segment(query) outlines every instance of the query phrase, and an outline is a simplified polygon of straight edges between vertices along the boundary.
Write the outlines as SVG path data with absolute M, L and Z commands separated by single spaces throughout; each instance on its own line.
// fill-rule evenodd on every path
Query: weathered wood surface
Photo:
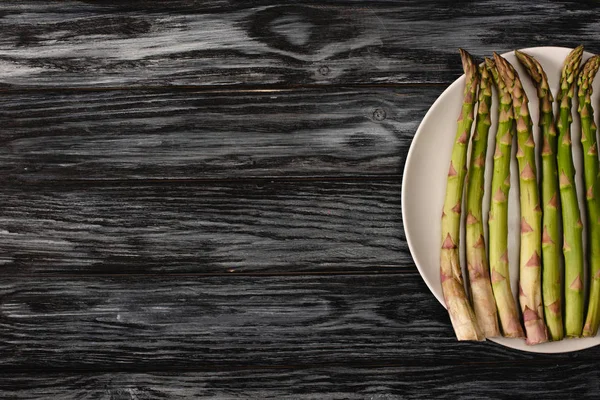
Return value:
M 600 372 L 592 364 L 572 363 L 562 365 L 552 364 L 542 367 L 513 363 L 506 365 L 479 365 L 455 366 L 450 374 L 446 366 L 408 367 L 399 366 L 350 368 L 345 366 L 298 369 L 285 368 L 229 370 L 221 372 L 203 371 L 199 372 L 109 373 L 49 373 L 36 375 L 7 373 L 0 374 L 0 397 L 23 400 L 44 398 L 69 400 L 90 399 L 124 400 L 129 399 L 183 399 L 196 398 L 226 400 L 235 399 L 311 400 L 356 399 L 390 400 L 405 399 L 423 400 L 440 399 L 505 399 L 512 395 L 521 399 L 562 400 L 566 398 L 596 399 L 599 390 Z M 507 384 L 507 377 L 520 377 Z M 570 397 L 564 397 L 567 387 Z
M 52 180 L 138 179 L 194 179 L 198 180 L 285 177 L 349 177 L 385 175 L 399 175 L 414 132 L 429 106 L 441 92 L 439 88 L 416 88 L 300 90 L 256 92 L 225 92 L 209 93 L 186 91 L 28 92 L 0 96 L 0 179 L 27 181 Z
M 83 184 L 6 187 L 0 191 L 0 259 L 2 275 L 62 273 L 207 273 L 252 272 L 285 273 L 304 271 L 309 272 L 350 272 L 414 268 L 405 240 L 400 219 L 400 184 L 396 181 L 316 182 L 304 181 L 292 182 L 264 182 L 207 184 L 187 183 L 134 183 L 95 185 Z
M 536 399 L 597 398 L 600 391 L 597 364 L 600 347 L 570 354 L 538 355 L 513 351 L 492 343 L 456 343 L 446 311 L 429 292 L 410 259 L 400 213 L 400 177 L 412 135 L 431 102 L 462 72 L 456 50 L 462 46 L 479 57 L 520 47 L 585 44 L 590 52 L 598 51 L 597 2 L 443 1 L 220 1 L 9 1 L 0 2 L 0 281 L 0 398 L 92 399 L 215 398 L 329 399 L 532 398 Z
M 391 364 L 425 367 L 447 367 L 450 374 L 454 365 L 490 363 L 501 365 L 519 360 L 535 369 L 541 363 L 597 362 L 600 348 L 574 354 L 541 356 L 510 350 L 492 343 L 456 343 L 446 311 L 429 292 L 417 273 L 367 275 L 239 277 L 227 276 L 198 277 L 176 276 L 115 276 L 4 278 L 0 283 L 0 368 L 9 372 L 33 370 L 78 369 L 154 370 L 228 370 L 243 367 L 291 367 L 383 365 Z
M 370 2 L 358 1 L 271 1 L 249 2 L 225 1 L 59 1 L 12 0 L 0 2 L 0 81 L 3 85 L 37 87 L 96 87 L 184 85 L 275 85 L 350 84 L 447 83 L 462 73 L 456 49 L 463 46 L 479 56 L 490 55 L 492 50 L 507 51 L 517 48 L 544 45 L 587 45 L 591 51 L 599 51 L 594 15 L 600 6 L 597 2 L 574 3 L 570 1 L 543 2 L 525 2 L 493 0 L 452 2 L 403 0 Z

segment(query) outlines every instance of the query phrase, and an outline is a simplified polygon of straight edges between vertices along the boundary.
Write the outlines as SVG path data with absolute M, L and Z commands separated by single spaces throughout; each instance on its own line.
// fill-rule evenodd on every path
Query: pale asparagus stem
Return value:
M 503 335 L 507 337 L 524 337 L 516 305 L 511 288 L 510 281 L 508 254 L 508 198 L 510 187 L 510 163 L 512 142 L 515 128 L 514 123 L 512 101 L 504 83 L 499 77 L 495 64 L 492 60 L 486 58 L 486 65 L 493 78 L 498 91 L 499 105 L 499 112 L 495 151 L 493 156 L 494 166 L 492 177 L 491 196 L 488 225 L 489 229 L 489 262 L 492 287 L 500 320 Z
M 517 57 L 528 73 L 536 87 L 539 100 L 539 124 L 542 135 L 543 144 L 540 148 L 542 172 L 541 187 L 541 200 L 543 208 L 542 223 L 542 296 L 544 304 L 544 313 L 549 333 L 549 338 L 554 341 L 562 340 L 564 336 L 562 313 L 562 252 L 560 248 L 562 241 L 559 228 L 559 210 L 560 206 L 558 188 L 557 162 L 556 158 L 557 144 L 557 135 L 552 106 L 553 100 L 546 74 L 539 62 L 531 56 L 519 51 L 514 51 Z
M 515 117 L 517 134 L 517 150 L 516 154 L 519 170 L 521 223 L 520 268 L 519 299 L 525 327 L 527 344 L 532 345 L 547 342 L 547 330 L 544 319 L 544 312 L 542 300 L 541 271 L 541 244 L 542 236 L 541 232 L 542 212 L 540 205 L 537 181 L 535 157 L 535 145 L 528 105 L 528 98 L 523 88 L 518 74 L 511 64 L 494 52 L 495 60 L 499 73 L 512 96 L 513 108 Z
M 483 340 L 484 336 L 478 325 L 475 314 L 468 299 L 463 285 L 462 272 L 459 257 L 459 241 L 462 195 L 466 170 L 467 148 L 472 127 L 479 75 L 477 68 L 469 54 L 461 48 L 460 52 L 466 79 L 462 109 L 457 122 L 457 130 L 448 173 L 446 193 L 441 222 L 442 231 L 440 269 L 440 275 L 445 302 L 458 340 Z
M 556 124 L 559 133 L 557 154 L 559 185 L 562 209 L 563 232 L 563 251 L 565 262 L 565 271 L 564 288 L 565 304 L 564 313 L 566 337 L 578 337 L 582 335 L 584 304 L 584 286 L 583 282 L 584 272 L 582 237 L 582 224 L 574 180 L 575 172 L 573 163 L 570 128 L 572 120 L 572 99 L 575 93 L 576 77 L 583 51 L 583 47 L 579 46 L 568 55 L 561 73 L 560 89 L 557 98 L 559 105 L 559 114 Z
M 591 102 L 592 88 L 592 83 L 600 65 L 600 56 L 593 56 L 585 63 L 578 77 L 578 91 L 579 105 L 578 109 L 581 125 L 581 141 L 584 158 L 584 176 L 586 192 L 587 218 L 589 237 L 589 248 L 588 259 L 590 271 L 590 289 L 587 315 L 583 330 L 583 337 L 596 336 L 600 320 L 600 217 L 597 200 L 600 193 L 597 180 L 599 171 L 598 150 L 596 136 L 596 126 Z
M 491 79 L 485 66 L 481 66 L 479 70 L 480 74 L 480 80 L 477 117 L 471 144 L 471 156 L 466 185 L 466 209 L 467 213 L 466 222 L 466 259 L 473 306 L 479 326 L 486 337 L 500 336 L 496 306 L 492 290 L 489 274 L 482 218 L 482 201 L 484 190 L 484 175 L 489 128 L 491 124 L 490 113 L 492 98 Z

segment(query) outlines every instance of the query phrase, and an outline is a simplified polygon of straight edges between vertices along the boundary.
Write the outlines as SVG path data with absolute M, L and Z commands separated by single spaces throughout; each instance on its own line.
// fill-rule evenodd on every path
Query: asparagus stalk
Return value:
M 477 68 L 468 52 L 459 49 L 466 78 L 462 110 L 457 122 L 457 131 L 448 173 L 446 193 L 441 222 L 442 231 L 440 267 L 440 275 L 445 302 L 458 340 L 483 340 L 484 336 L 479 327 L 476 318 L 465 291 L 459 257 L 459 239 L 462 196 L 466 167 L 467 149 L 473 121 L 479 75 Z
M 564 335 L 562 312 L 562 269 L 561 265 L 562 253 L 560 249 L 561 239 L 559 229 L 559 203 L 556 151 L 557 153 L 557 135 L 552 106 L 553 98 L 548 83 L 547 76 L 540 63 L 531 56 L 519 51 L 514 51 L 517 57 L 528 73 L 536 87 L 539 100 L 539 124 L 543 142 L 541 153 L 542 178 L 541 183 L 542 189 L 541 194 L 543 207 L 542 224 L 542 292 L 544 304 L 544 313 L 549 333 L 550 339 L 556 341 L 563 339 Z
M 578 109 L 581 125 L 581 141 L 584 158 L 584 176 L 586 191 L 587 215 L 587 221 L 589 232 L 589 261 L 591 281 L 587 315 L 583 330 L 583 336 L 596 336 L 600 322 L 600 225 L 597 199 L 599 194 L 598 179 L 599 166 L 596 133 L 597 129 L 594 121 L 593 110 L 591 103 L 592 83 L 600 65 L 600 56 L 593 56 L 585 63 L 578 77 L 578 91 L 579 105 Z
M 491 78 L 485 66 L 479 67 L 480 81 L 476 125 L 471 144 L 472 148 L 469 170 L 467 177 L 466 188 L 467 197 L 466 204 L 467 213 L 466 222 L 466 256 L 472 300 L 475 313 L 479 326 L 486 337 L 500 336 L 497 311 L 490 280 L 482 220 L 482 201 L 484 190 L 484 173 L 489 131 L 491 125 L 490 112 L 492 99 Z
M 582 335 L 584 305 L 583 264 L 582 224 L 574 180 L 575 174 L 572 156 L 570 127 L 572 120 L 571 110 L 573 97 L 575 92 L 575 81 L 582 55 L 583 47 L 579 46 L 568 55 L 561 73 L 560 89 L 557 98 L 559 105 L 559 114 L 556 125 L 559 133 L 557 155 L 560 194 L 562 206 L 563 236 L 563 252 L 565 260 L 565 278 L 564 282 L 565 298 L 565 329 L 567 337 L 578 337 Z
M 508 259 L 508 230 L 507 226 L 508 212 L 508 198 L 510 187 L 510 160 L 512 143 L 514 132 L 514 121 L 512 101 L 505 84 L 499 76 L 494 62 L 486 58 L 486 65 L 492 75 L 493 79 L 498 91 L 499 105 L 499 112 L 495 151 L 493 156 L 494 166 L 492 178 L 490 210 L 488 223 L 489 231 L 489 261 L 492 287 L 503 333 L 507 337 L 523 337 L 523 331 L 520 323 L 517 309 L 511 288 L 510 281 Z
M 535 155 L 535 145 L 528 105 L 528 99 L 521 82 L 518 74 L 511 64 L 494 52 L 497 68 L 512 97 L 517 133 L 517 150 L 516 154 L 519 170 L 520 203 L 521 217 L 520 274 L 519 297 L 526 333 L 526 343 L 530 345 L 547 342 L 547 330 L 544 320 L 541 283 L 541 244 L 542 236 L 541 232 L 542 212 L 539 201 Z

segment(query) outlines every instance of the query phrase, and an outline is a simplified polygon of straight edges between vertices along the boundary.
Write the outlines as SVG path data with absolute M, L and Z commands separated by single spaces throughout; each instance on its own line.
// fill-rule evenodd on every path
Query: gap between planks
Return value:
M 239 371 L 295 371 L 312 369 L 343 368 L 378 369 L 401 368 L 420 368 L 427 369 L 433 367 L 442 367 L 449 366 L 470 369 L 474 367 L 509 367 L 513 366 L 546 367 L 560 360 L 564 361 L 564 354 L 546 354 L 528 353 L 533 358 L 502 359 L 491 361 L 468 361 L 460 362 L 442 359 L 437 361 L 421 360 L 409 360 L 399 363 L 382 363 L 356 362 L 344 363 L 340 362 L 322 363 L 311 365 L 302 364 L 276 365 L 246 365 L 228 366 L 224 368 L 215 368 L 215 365 L 177 366 L 171 368 L 162 366 L 158 368 L 148 366 L 120 365 L 114 368 L 83 366 L 75 368 L 53 367 L 50 373 L 46 366 L 29 366 L 24 368 L 11 366 L 0 367 L 0 373 L 4 375 L 9 374 L 13 375 L 34 373 L 52 375 L 56 374 L 75 373 L 79 375 L 88 375 L 103 373 L 163 373 L 176 372 L 187 373 L 228 371 L 232 372 Z M 579 360 L 579 364 L 586 361 L 596 360 L 597 356 L 593 355 L 589 357 L 572 357 L 571 361 Z M 503 347 L 490 341 L 490 345 L 497 347 Z M 523 353 L 518 351 L 514 353 Z
M 445 88 L 453 82 L 451 81 L 438 83 L 403 83 L 357 84 L 287 84 L 265 85 L 174 85 L 146 86 L 142 85 L 120 86 L 94 87 L 28 87 L 8 86 L 0 87 L 0 94 L 33 93 L 53 93 L 57 92 L 66 93 L 125 91 L 181 92 L 199 92 L 205 94 L 221 94 L 232 93 L 232 94 L 251 93 L 292 92 L 306 90 L 375 89 L 414 88 Z
M 222 184 L 226 183 L 235 184 L 259 184 L 282 183 L 335 182 L 381 182 L 400 183 L 402 180 L 402 175 L 398 174 L 380 174 L 368 176 L 352 175 L 328 176 L 324 175 L 306 176 L 271 176 L 227 177 L 221 178 L 217 177 L 207 178 L 166 178 L 162 179 L 150 178 L 142 178 L 138 179 L 124 178 L 64 179 L 34 180 L 36 181 L 20 180 L 17 181 L 10 178 L 4 178 L 0 177 L 0 182 L 8 184 L 14 183 L 19 186 L 66 187 L 97 186 L 110 186 L 114 185 L 121 186 L 144 184 L 168 185 L 173 184 L 183 184 L 187 183 L 196 184 Z
M 190 272 L 186 273 L 153 272 L 147 273 L 95 273 L 91 272 L 77 273 L 22 273 L 11 274 L 10 277 L 29 278 L 39 278 L 40 276 L 51 279 L 80 278 L 92 277 L 105 278 L 151 278 L 162 277 L 171 279 L 182 278 L 217 278 L 228 277 L 232 278 L 255 277 L 295 277 L 318 276 L 360 276 L 364 277 L 373 276 L 384 276 L 388 275 L 392 276 L 403 275 L 410 276 L 418 274 L 416 266 L 414 264 L 405 266 L 388 266 L 384 265 L 372 266 L 366 266 L 364 270 L 348 271 L 339 270 L 307 271 L 295 271 L 287 272 L 283 271 L 279 272 L 268 271 L 240 272 L 235 271 L 229 272 L 202 272 L 194 273 Z

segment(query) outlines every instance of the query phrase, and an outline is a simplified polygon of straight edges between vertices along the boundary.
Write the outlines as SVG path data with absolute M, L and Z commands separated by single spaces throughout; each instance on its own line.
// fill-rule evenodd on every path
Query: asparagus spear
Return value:
M 478 325 L 475 314 L 469 302 L 463 285 L 462 272 L 459 257 L 459 238 L 462 195 L 466 168 L 467 147 L 472 127 L 479 75 L 477 68 L 468 52 L 459 49 L 466 78 L 462 110 L 457 122 L 457 131 L 448 173 L 446 193 L 441 222 L 442 231 L 440 267 L 440 275 L 445 302 L 458 340 L 483 340 L 484 337 Z
M 479 67 L 480 79 L 477 117 L 475 130 L 472 140 L 472 146 L 469 170 L 467 177 L 466 188 L 467 197 L 466 206 L 467 211 L 466 224 L 466 256 L 473 306 L 478 323 L 485 337 L 494 337 L 500 335 L 498 323 L 497 311 L 490 280 L 482 220 L 482 200 L 484 189 L 484 173 L 489 131 L 491 123 L 490 112 L 492 99 L 491 78 L 485 66 Z
M 517 133 L 517 150 L 516 155 L 519 168 L 519 177 L 521 220 L 520 270 L 519 298 L 526 332 L 526 342 L 531 345 L 547 342 L 547 330 L 544 320 L 541 283 L 541 224 L 542 212 L 539 201 L 535 156 L 535 145 L 533 136 L 532 125 L 528 107 L 528 98 L 523 88 L 518 74 L 511 64 L 494 52 L 497 68 L 512 97 Z
M 499 112 L 495 152 L 493 156 L 494 162 L 491 191 L 491 198 L 488 224 L 489 228 L 489 261 L 492 286 L 504 337 L 522 337 L 523 333 L 510 284 L 508 257 L 508 230 L 507 226 L 508 210 L 508 196 L 510 188 L 510 163 L 511 149 L 514 132 L 514 122 L 512 101 L 505 84 L 499 76 L 494 62 L 486 58 L 486 64 L 492 76 L 498 91 L 499 103 Z
M 586 190 L 587 212 L 587 220 L 589 232 L 589 261 L 591 281 L 587 315 L 583 330 L 583 336 L 596 336 L 600 322 L 600 225 L 597 199 L 599 194 L 598 179 L 599 164 L 596 134 L 597 130 L 593 115 L 593 109 L 591 103 L 592 83 L 600 65 L 600 56 L 593 56 L 585 63 L 578 77 L 578 91 L 579 105 L 578 109 L 581 125 L 581 141 L 584 158 L 584 177 Z
M 565 298 L 565 328 L 567 337 L 579 337 L 582 333 L 584 304 L 582 226 L 574 179 L 575 173 L 572 156 L 570 127 L 572 120 L 571 106 L 575 90 L 575 81 L 582 55 L 583 47 L 579 46 L 568 55 L 561 73 L 560 89 L 557 98 L 560 107 L 556 125 L 559 133 L 557 156 L 560 194 L 562 206 L 563 236 L 563 252 L 565 260 L 565 278 L 564 282 Z
M 558 180 L 556 155 L 557 147 L 557 135 L 552 106 L 553 100 L 546 74 L 539 62 L 531 56 L 519 51 L 515 51 L 516 56 L 525 68 L 535 84 L 539 101 L 539 124 L 542 135 L 543 144 L 541 148 L 542 184 L 541 199 L 543 206 L 542 227 L 542 290 L 544 305 L 544 313 L 549 333 L 550 339 L 556 341 L 564 339 L 564 333 L 562 315 L 562 271 L 561 264 L 562 254 L 560 250 L 561 238 L 559 234 L 559 222 L 558 218 L 559 208 Z

